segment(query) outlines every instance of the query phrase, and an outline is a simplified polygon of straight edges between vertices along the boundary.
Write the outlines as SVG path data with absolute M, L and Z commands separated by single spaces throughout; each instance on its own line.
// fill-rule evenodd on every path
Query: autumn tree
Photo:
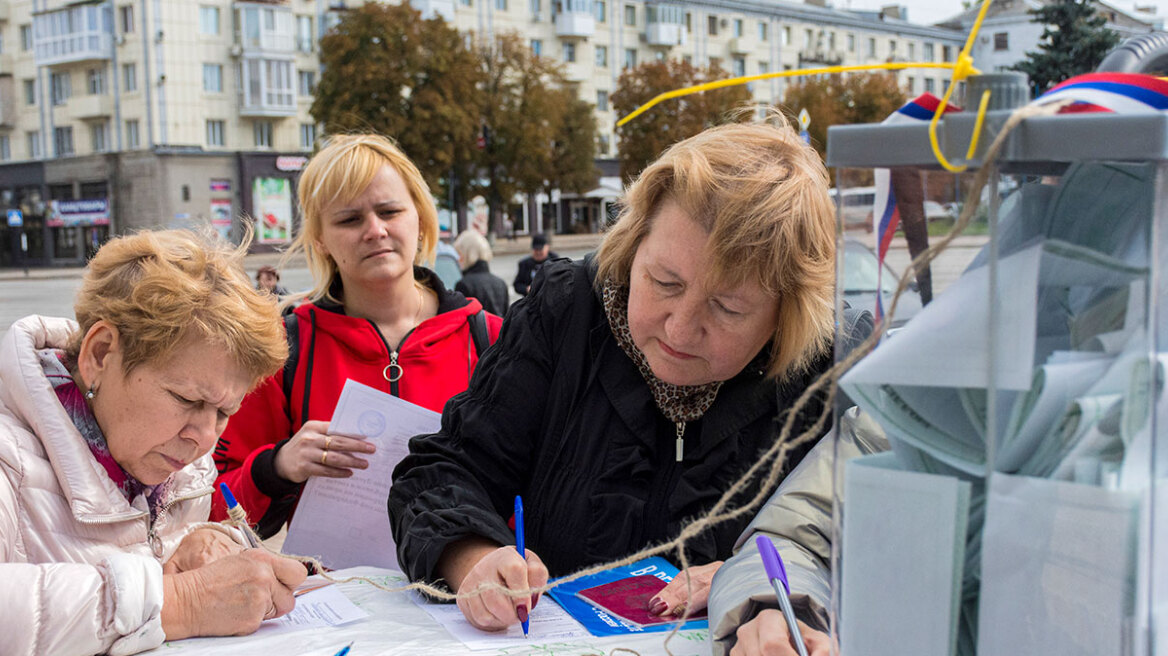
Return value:
M 581 119 L 581 107 L 575 98 L 575 92 L 566 84 L 560 65 L 552 60 L 536 56 L 518 34 L 508 33 L 478 47 L 478 56 L 483 78 L 481 114 L 487 133 L 486 145 L 481 153 L 480 168 L 488 183 L 484 192 L 491 209 L 493 228 L 498 231 L 503 210 L 517 192 L 532 196 L 544 189 L 557 188 L 573 191 L 585 186 L 590 189 L 594 183 L 595 123 Z
M 1031 21 L 1045 26 L 1037 51 L 1028 51 L 1025 59 L 1015 66 L 1015 70 L 1026 73 L 1036 94 L 1040 94 L 1070 77 L 1094 71 L 1100 62 L 1119 43 L 1119 35 L 1105 27 L 1107 21 L 1096 11 L 1097 3 L 1092 0 L 1055 0 L 1028 11 L 1033 17 Z
M 843 75 L 833 75 L 822 78 L 805 78 L 793 84 L 787 89 L 784 100 L 785 110 L 791 114 L 793 124 L 798 125 L 793 117 L 805 108 L 812 119 L 808 130 L 811 142 L 821 156 L 825 155 L 827 128 L 833 125 L 881 122 L 908 100 L 893 74 L 862 74 Z
M 407 3 L 399 5 L 369 3 L 347 12 L 341 22 L 321 40 L 321 61 L 324 68 L 310 112 L 315 120 L 324 124 L 326 133 L 374 132 L 393 137 L 419 168 L 435 195 L 443 200 L 453 193 L 456 207 L 464 203 L 473 180 L 477 178 L 474 162 L 478 154 L 475 146 L 480 124 L 480 72 L 475 53 L 465 46 L 461 35 L 440 18 L 426 20 Z
M 615 130 L 619 140 L 618 157 L 622 179 L 629 182 L 670 145 L 694 135 L 711 126 L 733 120 L 735 109 L 750 101 L 751 95 L 745 86 L 740 85 L 685 96 L 660 103 Z M 626 116 L 661 93 L 692 86 L 727 77 L 727 73 L 715 65 L 709 68 L 698 68 L 683 60 L 670 59 L 645 63 L 623 72 L 610 99 L 617 116 Z

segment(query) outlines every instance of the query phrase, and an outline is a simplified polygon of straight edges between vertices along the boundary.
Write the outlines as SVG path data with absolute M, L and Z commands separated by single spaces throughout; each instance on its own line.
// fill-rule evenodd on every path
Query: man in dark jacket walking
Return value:
M 548 236 L 543 233 L 538 233 L 532 236 L 532 255 L 521 260 L 518 265 L 518 271 L 513 284 L 515 291 L 524 297 L 528 294 L 536 276 L 545 264 L 550 260 L 556 259 L 558 255 L 550 250 L 550 242 Z
M 505 315 L 509 305 L 509 291 L 504 280 L 490 273 L 488 262 L 492 259 L 492 252 L 489 243 L 480 233 L 473 229 L 462 232 L 454 241 L 454 248 L 458 251 L 460 265 L 462 269 L 462 277 L 453 288 L 466 296 L 478 299 L 487 312 L 501 317 Z

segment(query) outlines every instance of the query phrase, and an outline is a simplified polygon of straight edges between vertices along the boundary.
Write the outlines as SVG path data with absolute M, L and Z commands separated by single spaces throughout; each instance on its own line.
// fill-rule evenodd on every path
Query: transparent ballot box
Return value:
M 929 141 L 928 122 L 834 127 L 828 133 L 828 163 L 834 177 L 839 227 L 837 309 L 870 310 L 877 318 L 878 344 L 842 376 L 837 397 L 833 561 L 832 631 L 844 656 L 940 656 L 948 655 L 1109 656 L 1168 654 L 1162 635 L 1168 618 L 1168 401 L 1163 384 L 1168 363 L 1168 222 L 1168 115 L 1066 114 L 1028 117 L 1006 133 L 995 158 L 986 152 L 1012 112 L 991 111 L 974 160 L 964 160 L 974 126 L 974 113 L 950 113 L 937 125 L 937 145 L 948 161 L 969 166 L 959 174 L 943 170 Z M 848 430 L 883 434 L 874 451 L 855 455 L 839 446 Z M 913 256 L 940 245 L 959 220 L 967 224 L 925 268 L 911 274 Z M 837 334 L 837 361 L 852 355 L 858 341 Z M 893 312 L 893 298 L 905 271 L 909 278 Z

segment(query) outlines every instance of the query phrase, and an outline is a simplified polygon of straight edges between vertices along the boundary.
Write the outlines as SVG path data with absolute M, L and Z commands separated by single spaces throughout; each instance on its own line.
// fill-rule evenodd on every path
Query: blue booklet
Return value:
M 592 588 L 634 577 L 653 576 L 668 584 L 678 573 L 678 569 L 662 557 L 653 557 L 621 567 L 603 571 L 556 587 L 549 591 L 552 598 L 593 635 L 604 636 L 649 632 L 667 632 L 673 629 L 673 622 L 645 625 L 629 620 L 589 602 L 586 595 L 577 594 Z M 683 629 L 708 629 L 708 621 L 704 618 L 685 622 Z

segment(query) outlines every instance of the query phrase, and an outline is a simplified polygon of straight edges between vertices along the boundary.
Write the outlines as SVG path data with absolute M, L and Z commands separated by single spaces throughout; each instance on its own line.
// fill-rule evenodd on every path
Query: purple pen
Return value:
M 790 589 L 784 565 L 778 552 L 771 540 L 761 535 L 756 538 L 756 543 L 766 571 L 767 577 L 775 591 L 783 614 L 787 623 L 792 642 L 800 656 L 808 656 L 789 597 Z

